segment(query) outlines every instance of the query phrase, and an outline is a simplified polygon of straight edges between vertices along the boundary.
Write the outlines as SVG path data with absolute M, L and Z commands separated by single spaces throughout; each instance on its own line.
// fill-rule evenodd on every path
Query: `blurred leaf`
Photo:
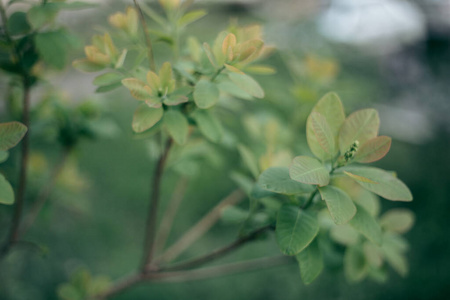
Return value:
M 368 265 L 365 259 L 364 254 L 360 246 L 356 245 L 357 246 L 351 246 L 347 248 L 345 253 L 344 260 L 344 271 L 347 279 L 352 282 L 358 282 L 362 280 L 367 275 L 368 271 Z
M 152 99 L 153 101 L 154 95 L 153 97 L 152 92 L 148 86 L 142 81 L 138 79 L 134 78 L 126 78 L 121 81 L 124 86 L 129 89 L 130 92 L 132 96 L 138 100 L 145 101 Z
M 1 163 L 7 160 L 9 156 L 9 152 L 7 151 L 0 150 L 0 163 Z
M 358 141 L 360 145 L 371 139 L 376 137 L 378 133 L 380 122 L 377 110 L 371 109 L 364 109 L 355 112 L 349 115 L 343 124 L 340 130 L 339 137 L 339 144 L 341 155 L 345 153 L 355 141 Z
M 218 119 L 207 110 L 196 110 L 192 115 L 195 120 L 197 124 L 199 129 L 204 136 L 211 141 L 217 143 L 222 139 L 223 131 L 222 127 Z
M 240 143 L 237 147 L 238 150 L 242 160 L 244 164 L 255 178 L 259 178 L 258 177 L 260 173 L 257 160 L 256 158 L 249 148 L 241 144 Z
M 180 112 L 175 110 L 170 110 L 165 112 L 163 121 L 170 135 L 174 140 L 178 144 L 182 145 L 186 143 L 188 136 L 188 130 L 189 128 L 188 121 L 184 115 Z
M 316 112 L 312 112 L 309 116 L 307 120 L 307 127 L 306 131 L 307 135 L 307 141 L 312 153 L 317 157 L 322 160 L 332 160 L 336 154 L 335 141 L 331 130 L 324 116 Z
M 334 222 L 339 225 L 345 224 L 353 218 L 356 213 L 356 208 L 349 196 L 345 192 L 340 189 L 336 187 L 330 186 L 323 187 L 319 187 L 319 191 L 323 199 L 326 203 L 329 211 L 332 217 Z
M 278 244 L 282 252 L 287 255 L 296 255 L 306 248 L 313 240 L 317 234 L 319 229 L 319 225 L 317 219 L 317 217 L 309 212 L 303 211 L 296 206 L 285 204 L 280 209 L 278 215 L 276 226 L 276 235 Z
M 384 239 L 382 247 L 383 254 L 386 260 L 396 272 L 400 275 L 404 277 L 408 274 L 408 264 L 406 259 L 402 252 L 402 249 L 398 247 L 394 236 L 389 237 L 391 238 Z
M 380 225 L 386 230 L 402 234 L 408 232 L 412 227 L 414 223 L 414 215 L 412 211 L 405 209 L 391 209 L 381 216 Z
M 319 248 L 319 244 L 316 238 L 310 245 L 298 254 L 296 256 L 299 266 L 302 280 L 306 285 L 311 283 L 319 276 L 323 269 L 324 264 L 323 263 L 323 256 Z
M 13 204 L 15 199 L 14 198 L 14 193 L 12 188 L 10 184 L 1 173 L 0 176 L 0 203 L 5 204 Z
M 27 132 L 27 127 L 20 122 L 12 121 L 14 122 L 0 123 L 0 151 L 4 151 L 9 149 L 17 145 Z
M 105 66 L 94 63 L 86 59 L 79 59 L 72 62 L 73 67 L 77 69 L 78 70 L 85 72 L 97 72 L 102 70 L 106 67 Z
M 351 245 L 355 245 L 358 241 L 359 237 L 359 233 L 349 225 L 340 225 L 338 226 L 333 226 L 330 231 L 330 235 L 331 239 L 340 244 L 347 246 Z
M 29 31 L 30 31 L 31 28 L 28 22 L 26 13 L 22 12 L 14 12 L 8 19 L 8 25 L 7 23 L 8 29 L 10 34 L 13 35 L 23 34 Z
M 66 283 L 61 285 L 60 285 L 57 290 L 58 297 L 62 300 L 83 300 L 83 296 L 79 290 L 70 284 Z
M 376 268 L 380 268 L 382 266 L 383 262 L 383 255 L 380 247 L 379 247 L 375 245 L 370 242 L 365 242 L 363 245 L 363 251 L 365 255 L 366 259 L 369 264 L 370 265 Z
M 40 33 L 35 36 L 35 40 L 36 48 L 38 52 L 44 61 L 46 63 L 58 69 L 61 69 L 65 67 L 67 56 L 67 51 L 74 42 L 73 37 L 66 32 L 62 30 L 55 31 L 51 31 Z
M 254 98 L 250 95 L 241 89 L 235 84 L 227 78 L 225 79 L 221 79 L 219 83 L 217 85 L 220 90 L 233 96 L 237 98 L 243 99 L 246 100 L 253 100 Z
M 189 101 L 188 95 L 192 93 L 192 88 L 187 86 L 184 86 L 174 91 L 174 92 L 167 96 L 167 98 L 162 102 L 167 105 L 172 106 L 187 102 Z
M 202 108 L 200 109 L 205 109 L 209 108 L 213 106 L 218 102 L 219 98 L 219 90 L 215 84 L 208 80 L 202 79 L 196 84 L 195 89 L 193 94 L 195 103 L 196 103 L 197 107 Z
M 263 98 L 264 96 L 264 92 L 258 82 L 257 82 L 251 77 L 245 74 L 241 74 L 233 72 L 232 72 L 228 74 L 228 75 L 231 81 L 237 86 L 248 94 L 257 98 Z
M 321 163 L 316 159 L 311 157 L 305 156 L 298 156 L 294 158 L 294 159 L 290 167 L 290 177 L 294 180 L 307 184 L 315 184 L 321 186 L 326 186 L 329 182 L 329 173 Z
M 388 152 L 390 148 L 391 144 L 391 138 L 386 136 L 380 136 L 369 140 L 360 147 L 356 153 L 354 160 L 355 162 L 368 163 L 373 162 L 379 160 L 385 156 Z
M 250 66 L 246 66 L 244 70 L 249 73 L 260 75 L 272 75 L 276 73 L 276 69 L 270 66 L 264 65 L 252 65 Z
M 374 217 L 369 214 L 362 206 L 356 205 L 357 211 L 355 215 L 349 224 L 355 229 L 361 233 L 374 243 L 380 246 L 382 239 L 382 234 L 381 229 L 379 225 L 374 218 Z
M 310 185 L 305 184 L 292 180 L 289 175 L 289 168 L 285 167 L 272 167 L 267 169 L 259 176 L 258 181 L 259 185 L 263 188 L 269 191 L 288 195 L 292 195 L 304 193 L 310 193 L 315 189 Z
M 113 90 L 118 88 L 122 86 L 122 84 L 119 80 L 119 82 L 107 85 L 101 86 L 100 86 L 94 91 L 97 93 L 105 93 Z
M 364 188 L 389 200 L 400 201 L 412 201 L 413 197 L 407 186 L 401 181 L 392 175 L 392 174 L 381 169 L 370 167 L 344 167 L 346 173 L 350 173 L 365 178 L 365 180 L 359 179 L 356 177 L 352 176 L 353 179 Z M 373 181 L 374 183 L 368 182 Z
M 47 4 L 39 5 L 31 7 L 27 14 L 27 17 L 29 22 L 33 28 L 34 29 L 38 29 L 44 25 L 53 22 L 53 21 L 58 13 L 58 5 L 55 3 L 45 3 Z
M 221 218 L 224 223 L 231 224 L 238 224 L 243 222 L 247 219 L 249 215 L 248 211 L 247 211 L 235 206 L 229 206 L 224 208 L 221 212 Z
M 139 133 L 144 131 L 154 126 L 162 117 L 164 111 L 162 107 L 156 108 L 150 107 L 144 103 L 139 106 L 135 112 L 133 116 L 132 127 L 135 132 Z
M 202 9 L 198 10 L 194 10 L 187 13 L 178 20 L 177 24 L 179 27 L 183 27 L 188 25 L 198 20 L 207 14 L 207 11 Z
M 116 73 L 112 72 L 107 72 L 109 73 L 105 73 L 98 76 L 93 80 L 93 84 L 97 86 L 106 86 L 114 84 L 120 83 L 123 77 L 121 74 Z

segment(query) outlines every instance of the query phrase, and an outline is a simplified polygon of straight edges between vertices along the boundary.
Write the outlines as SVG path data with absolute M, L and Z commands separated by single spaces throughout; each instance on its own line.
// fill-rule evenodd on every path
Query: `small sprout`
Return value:
M 356 154 L 357 151 L 359 146 L 359 142 L 356 140 L 346 152 L 345 151 L 344 157 L 346 162 L 348 162 L 352 159 L 353 159 Z

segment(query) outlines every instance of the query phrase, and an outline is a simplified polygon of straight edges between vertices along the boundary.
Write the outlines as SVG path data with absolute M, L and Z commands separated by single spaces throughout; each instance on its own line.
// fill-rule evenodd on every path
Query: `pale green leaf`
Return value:
M 30 8 L 27 14 L 28 21 L 30 24 L 34 29 L 38 29 L 44 25 L 51 23 L 55 19 L 58 12 L 58 6 L 53 3 L 46 3 L 48 4 L 34 6 Z
M 368 163 L 373 162 L 379 160 L 385 156 L 388 152 L 390 148 L 391 144 L 391 138 L 386 136 L 379 136 L 365 142 L 357 151 L 354 160 L 355 162 Z
M 156 108 L 150 107 L 144 103 L 138 107 L 133 116 L 132 125 L 133 130 L 138 133 L 142 132 L 154 126 L 162 117 L 164 111 L 162 107 Z
M 299 266 L 302 280 L 306 284 L 310 284 L 319 276 L 322 271 L 324 266 L 323 261 L 323 256 L 319 247 L 319 244 L 316 238 L 310 245 L 298 254 L 296 256 Z
M 384 238 L 382 248 L 383 255 L 385 259 L 389 264 L 397 273 L 403 277 L 407 275 L 409 267 L 408 268 L 408 263 L 403 253 L 403 249 L 398 247 L 398 243 L 395 239 L 395 236 L 391 235 L 392 236 L 385 236 L 385 240 Z
M 309 193 L 313 192 L 314 188 L 313 186 L 295 181 L 290 178 L 289 173 L 289 168 L 285 167 L 272 167 L 265 170 L 260 176 L 258 180 L 259 185 L 265 189 L 272 192 L 284 194 L 288 195 L 292 195 L 304 193 Z
M 154 97 L 151 90 L 143 81 L 135 78 L 126 78 L 121 81 L 124 86 L 129 89 L 130 93 L 135 99 L 143 101 L 152 100 L 152 102 Z M 155 102 L 159 102 L 156 99 L 155 100 Z
M 368 264 L 366 260 L 363 252 L 360 246 L 356 245 L 355 246 L 351 246 L 347 248 L 344 256 L 344 272 L 348 281 L 354 282 L 358 282 L 365 278 L 368 272 L 369 268 Z
M 412 228 L 415 219 L 414 214 L 412 211 L 405 209 L 391 209 L 382 215 L 380 221 L 380 225 L 386 230 L 402 234 L 408 232 Z
M 197 124 L 199 129 L 204 136 L 211 141 L 217 143 L 222 139 L 223 131 L 222 127 L 218 119 L 212 114 L 206 110 L 196 110 L 192 115 L 195 120 Z
M 390 173 L 378 168 L 370 167 L 345 167 L 345 171 L 354 175 L 363 177 L 367 180 L 358 180 L 358 177 L 353 176 L 352 178 L 359 184 L 364 188 L 372 192 L 389 200 L 398 201 L 412 201 L 413 198 L 411 193 L 407 186 L 401 181 L 395 177 Z M 368 180 L 376 183 L 372 183 L 367 181 Z
M 240 143 L 237 147 L 238 150 L 242 160 L 246 166 L 250 171 L 254 177 L 254 179 L 258 177 L 260 173 L 257 159 L 250 149 L 245 146 L 241 144 Z
M 355 245 L 358 241 L 359 237 L 359 233 L 349 225 L 345 224 L 347 225 L 341 225 L 332 227 L 330 231 L 330 235 L 331 239 L 338 243 L 346 246 L 351 245 Z
M 352 219 L 356 213 L 356 208 L 353 202 L 349 196 L 342 190 L 336 187 L 330 186 L 326 186 L 324 187 L 319 187 L 319 191 L 323 200 L 325 200 L 326 204 L 334 222 L 339 225 L 346 223 Z
M 340 130 L 339 137 L 339 147 L 342 155 L 346 152 L 355 141 L 358 141 L 360 145 L 371 139 L 376 137 L 378 133 L 380 122 L 377 110 L 371 109 L 364 109 L 355 112 L 348 116 L 342 126 Z
M 179 19 L 177 23 L 179 27 L 183 27 L 188 25 L 200 19 L 207 14 L 206 10 L 200 9 L 201 10 L 197 10 L 191 11 L 187 13 Z
M 182 145 L 186 143 L 188 135 L 189 127 L 187 118 L 180 112 L 175 110 L 170 110 L 165 112 L 163 121 L 170 135 L 174 140 L 178 144 Z
M 314 158 L 306 156 L 298 156 L 294 158 L 294 159 L 290 167 L 290 177 L 294 180 L 307 184 L 313 184 L 321 186 L 324 186 L 328 185 L 330 177 L 328 172 L 322 164 L 321 162 Z
M 257 81 L 256 81 L 251 77 L 245 74 L 236 73 L 231 71 L 228 75 L 230 79 L 234 84 L 247 93 L 252 96 L 258 98 L 263 98 L 264 96 L 264 92 L 263 90 Z
M 317 234 L 319 229 L 318 221 L 316 216 L 295 206 L 285 204 L 280 209 L 278 215 L 276 226 L 276 235 L 278 244 L 282 252 L 287 255 L 296 255 L 306 248 L 313 240 Z
M 13 147 L 18 144 L 21 139 L 23 138 L 27 131 L 27 127 L 20 122 L 12 121 L 14 122 L 0 123 L 0 151 L 4 151 L 9 149 Z
M 337 148 L 338 138 L 340 129 L 345 120 L 345 114 L 342 102 L 337 94 L 333 92 L 330 92 L 323 96 L 318 102 L 313 109 L 312 112 L 316 112 L 324 116 L 333 134 L 336 144 L 336 150 Z
M 72 66 L 76 69 L 81 71 L 90 73 L 91 72 L 97 72 L 102 70 L 106 67 L 105 66 L 94 63 L 86 59 L 79 59 L 74 61 L 73 60 Z
M 316 112 L 312 112 L 309 116 L 307 120 L 307 141 L 310 148 L 313 154 L 317 157 L 322 160 L 332 160 L 336 154 L 335 141 L 333 134 L 324 116 Z
M 9 205 L 14 203 L 14 193 L 12 188 L 10 184 L 4 177 L 1 173 L 0 176 L 0 203 Z
M 7 151 L 5 151 L 1 150 L 0 153 L 0 163 L 1 163 L 7 160 L 9 156 L 9 152 Z
M 105 86 L 120 83 L 123 77 L 121 74 L 116 73 L 112 72 L 108 72 L 98 76 L 93 80 L 93 84 L 97 86 Z
M 382 238 L 382 234 L 380 226 L 374 218 L 374 217 L 367 212 L 362 206 L 356 205 L 357 211 L 354 217 L 350 220 L 349 224 L 355 229 L 361 233 L 374 243 L 380 246 Z
M 196 84 L 195 89 L 193 94 L 194 100 L 197 106 L 202 109 L 206 109 L 212 107 L 218 102 L 219 98 L 219 90 L 216 85 L 212 82 L 208 80 L 202 79 Z

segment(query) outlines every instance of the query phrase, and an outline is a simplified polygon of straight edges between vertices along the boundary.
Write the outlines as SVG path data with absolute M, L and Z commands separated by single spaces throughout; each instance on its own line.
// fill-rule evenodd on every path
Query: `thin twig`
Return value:
M 245 194 L 239 189 L 234 191 L 221 201 L 207 214 L 200 220 L 170 247 L 166 250 L 162 256 L 157 260 L 160 262 L 169 262 L 175 259 L 182 253 L 190 246 L 201 237 L 217 222 L 220 217 L 222 211 L 225 207 L 237 204 L 238 203 L 245 198 Z
M 162 218 L 158 233 L 156 234 L 155 249 L 155 253 L 161 252 L 164 248 L 171 231 L 174 221 L 176 215 L 178 211 L 180 205 L 184 197 L 188 184 L 188 180 L 185 176 L 179 179 L 173 194 L 166 210 Z
M 170 137 L 167 142 L 164 150 L 160 157 L 153 176 L 152 189 L 146 227 L 144 250 L 144 257 L 142 267 L 142 271 L 146 272 L 150 271 L 154 253 L 155 249 L 154 245 L 156 232 L 156 222 L 160 193 L 161 181 L 166 161 L 171 148 L 173 144 L 173 141 Z
M 172 271 L 188 269 L 196 267 L 217 259 L 222 257 L 235 250 L 250 241 L 254 240 L 258 235 L 267 230 L 271 228 L 271 225 L 269 225 L 255 230 L 246 236 L 239 239 L 228 245 L 221 248 L 215 250 L 207 254 L 200 257 L 185 261 L 171 266 L 165 267 L 160 268 L 160 270 L 167 271 Z
M 154 72 L 156 72 L 156 66 L 153 53 L 153 49 L 149 33 L 144 14 L 143 14 L 142 10 L 136 0 L 133 0 L 136 8 L 139 13 L 139 16 L 144 34 L 145 39 L 147 47 L 147 54 L 149 62 L 150 69 Z
M 19 232 L 19 236 L 23 236 L 27 232 L 31 226 L 35 221 L 46 202 L 55 184 L 57 179 L 64 167 L 71 150 L 70 148 L 64 148 L 61 156 L 59 160 L 53 168 L 51 172 L 50 177 L 48 181 L 40 191 L 33 205 L 28 214 L 25 218 Z

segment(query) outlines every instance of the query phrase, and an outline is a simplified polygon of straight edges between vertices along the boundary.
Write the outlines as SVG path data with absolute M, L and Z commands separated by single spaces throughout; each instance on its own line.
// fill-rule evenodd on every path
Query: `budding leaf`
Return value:
M 326 204 L 334 222 L 339 225 L 346 223 L 352 219 L 356 213 L 356 207 L 350 197 L 342 190 L 336 187 L 330 186 L 323 187 L 319 187 L 319 191 L 323 200 L 325 200 Z
M 329 173 L 322 164 L 321 162 L 314 158 L 306 156 L 298 156 L 294 158 L 294 159 L 290 167 L 290 177 L 294 180 L 307 184 L 313 184 L 321 186 L 325 186 L 328 185 L 330 178 Z
M 292 205 L 285 204 L 279 209 L 276 227 L 276 235 L 278 244 L 282 252 L 287 255 L 296 255 L 306 248 L 313 240 L 317 234 L 319 229 L 319 225 L 316 216 L 297 207 Z
M 359 141 L 360 146 L 370 139 L 377 137 L 378 133 L 380 122 L 377 110 L 371 109 L 364 109 L 355 112 L 349 115 L 343 124 L 340 130 L 339 137 L 339 147 L 342 154 L 346 152 L 352 145 L 355 141 Z
M 21 123 L 13 121 L 14 122 L 2 123 L 0 125 L 0 151 L 4 151 L 9 149 L 15 146 L 23 137 L 27 131 L 27 127 Z
M 292 180 L 289 175 L 289 168 L 285 167 L 272 167 L 265 170 L 259 177 L 258 182 L 261 187 L 269 191 L 288 195 L 292 195 L 304 193 L 308 193 L 313 192 L 314 188 L 310 185 L 301 183 L 297 181 Z
M 411 193 L 407 186 L 401 181 L 392 175 L 392 174 L 381 169 L 370 167 L 345 167 L 346 174 L 353 174 L 357 176 L 352 176 L 353 179 L 364 188 L 372 192 L 389 200 L 398 201 L 412 201 L 413 198 Z M 355 177 L 359 176 L 363 178 Z
M 150 107 L 144 103 L 138 107 L 133 116 L 132 125 L 133 130 L 138 133 L 142 132 L 154 126 L 162 117 L 164 111 L 162 107 L 156 108 Z
M 324 265 L 323 260 L 323 256 L 316 238 L 309 246 L 298 254 L 296 256 L 299 266 L 302 280 L 306 284 L 310 284 L 319 276 L 323 269 Z

